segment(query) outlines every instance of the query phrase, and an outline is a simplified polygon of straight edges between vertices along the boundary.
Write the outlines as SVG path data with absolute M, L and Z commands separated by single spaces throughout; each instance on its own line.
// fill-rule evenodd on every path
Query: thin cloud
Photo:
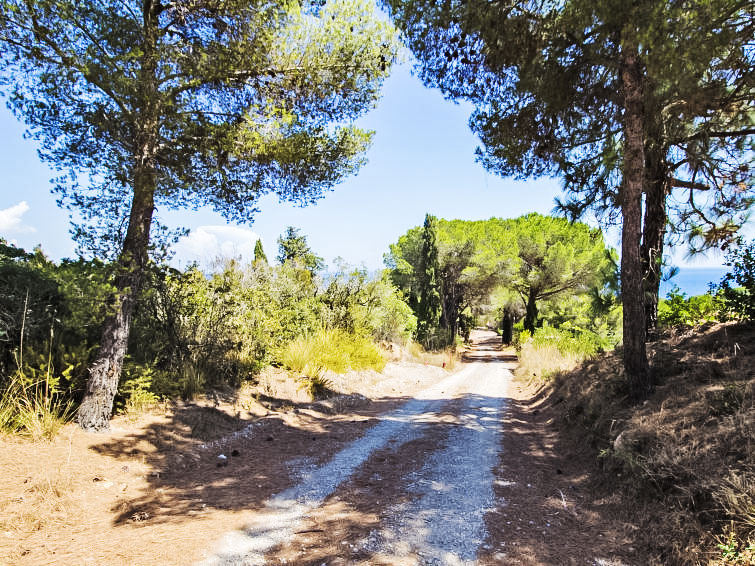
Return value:
M 17 204 L 8 208 L 0 210 L 0 234 L 19 234 L 36 232 L 36 228 L 24 224 L 22 217 L 30 208 L 26 201 L 22 201 Z
M 175 254 L 174 260 L 184 265 L 194 262 L 207 266 L 215 260 L 219 258 L 239 259 L 243 262 L 253 261 L 255 245 L 260 236 L 251 230 L 242 227 L 223 225 L 208 225 L 195 228 L 186 236 L 179 239 L 174 248 Z

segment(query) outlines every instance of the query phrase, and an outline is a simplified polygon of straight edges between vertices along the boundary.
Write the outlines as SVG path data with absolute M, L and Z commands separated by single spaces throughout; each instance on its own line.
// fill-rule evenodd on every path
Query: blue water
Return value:
M 707 292 L 709 281 L 718 284 L 723 276 L 727 273 L 728 268 L 724 267 L 681 267 L 677 275 L 668 281 L 661 282 L 660 295 L 663 298 L 674 286 L 678 286 L 687 296 L 699 295 Z

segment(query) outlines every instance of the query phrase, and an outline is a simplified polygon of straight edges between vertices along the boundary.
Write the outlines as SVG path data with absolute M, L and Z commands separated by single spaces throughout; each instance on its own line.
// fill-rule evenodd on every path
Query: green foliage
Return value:
M 0 375 L 7 375 L 15 368 L 17 355 L 23 365 L 22 343 L 33 348 L 46 342 L 56 319 L 64 315 L 65 303 L 64 298 L 54 275 L 54 267 L 39 250 L 28 254 L 22 249 L 7 245 L 0 239 Z
M 400 292 L 384 277 L 380 279 L 370 279 L 365 268 L 357 269 L 352 268 L 337 259 L 337 271 L 328 275 L 324 292 L 318 296 L 322 302 L 321 317 L 323 325 L 327 328 L 336 328 L 352 333 L 366 334 L 379 341 L 407 342 L 413 336 L 417 326 L 417 320 L 411 309 L 402 299 Z
M 693 251 L 731 242 L 754 204 L 752 78 L 755 53 L 750 47 L 755 29 L 755 18 L 749 3 L 738 0 L 710 0 L 685 3 L 623 0 L 504 3 L 473 0 L 462 2 L 436 2 L 432 0 L 384 0 L 417 60 L 419 74 L 426 85 L 439 88 L 447 98 L 470 101 L 474 108 L 469 124 L 482 142 L 477 158 L 485 168 L 506 178 L 561 177 L 567 197 L 558 207 L 573 220 L 589 212 L 613 225 L 620 211 L 622 219 L 622 279 L 624 362 L 633 397 L 646 395 L 651 386 L 645 345 L 647 310 L 652 311 L 657 298 L 657 280 L 652 277 L 661 260 L 666 229 L 685 235 Z M 536 300 L 529 296 L 526 327 L 534 331 L 538 317 Z M 697 48 L 700 37 L 705 37 L 704 48 Z
M 254 263 L 261 262 L 267 264 L 268 262 L 266 255 L 263 249 L 262 243 L 260 239 L 258 239 L 255 244 L 254 251 Z
M 717 544 L 717 547 L 720 551 L 723 564 L 728 565 L 733 565 L 750 566 L 755 563 L 755 542 L 750 542 L 746 543 L 739 541 L 734 531 L 730 531 L 723 541 Z
M 91 365 L 91 378 L 79 412 L 79 424 L 86 429 L 107 427 L 137 296 L 144 282 L 151 244 L 155 209 L 210 206 L 230 220 L 249 222 L 262 195 L 270 193 L 305 206 L 361 167 L 373 133 L 354 126 L 354 121 L 377 102 L 383 81 L 398 52 L 397 32 L 368 0 L 328 0 L 322 3 L 225 1 L 208 6 L 204 2 L 112 1 L 85 3 L 69 0 L 32 1 L 4 0 L 0 2 L 0 87 L 8 96 L 8 104 L 40 144 L 39 156 L 62 174 L 55 181 L 61 204 L 77 211 L 84 221 L 74 230 L 82 250 L 119 260 L 112 301 L 116 311 L 104 320 L 99 356 Z
M 228 1 L 207 8 L 203 3 L 115 2 L 85 3 L 63 0 L 32 2 L 9 0 L 0 3 L 0 54 L 3 70 L 0 79 L 14 112 L 25 121 L 41 144 L 41 156 L 59 169 L 71 172 L 58 180 L 58 188 L 66 204 L 80 209 L 91 228 L 107 237 L 96 247 L 118 253 L 129 213 L 136 163 L 146 164 L 157 178 L 150 188 L 159 207 L 210 205 L 233 219 L 249 220 L 261 193 L 275 192 L 279 197 L 305 204 L 359 168 L 373 135 L 348 123 L 373 106 L 399 48 L 394 28 L 367 1 L 332 0 L 322 3 Z M 82 172 L 88 176 L 86 184 L 75 181 Z
M 194 267 L 181 272 L 168 268 L 153 268 L 148 288 L 144 291 L 133 326 L 130 352 L 135 364 L 153 369 L 151 391 L 159 396 L 191 398 L 209 387 L 236 386 L 243 380 L 252 378 L 263 366 L 280 361 L 278 353 L 290 348 L 291 353 L 302 344 L 290 346 L 303 336 L 320 336 L 318 329 L 327 327 L 337 337 L 359 335 L 359 339 L 342 339 L 343 344 L 327 346 L 327 339 L 318 346 L 328 349 L 346 348 L 355 341 L 387 340 L 406 341 L 416 326 L 415 318 L 394 287 L 384 280 L 369 278 L 365 270 L 352 269 L 344 265 L 323 284 L 295 261 L 272 267 L 259 261 L 244 267 L 231 260 L 216 274 L 206 275 Z M 334 361 L 326 368 L 337 367 L 343 372 L 344 363 Z M 355 367 L 362 367 L 356 355 Z
M 438 257 L 437 234 L 437 218 L 427 213 L 421 233 L 421 245 L 419 251 L 419 260 L 417 268 L 418 289 L 417 296 L 417 334 L 419 341 L 426 345 L 431 344 L 430 338 L 437 330 L 441 313 L 441 303 L 439 273 L 440 268 Z
M 563 355 L 576 355 L 583 359 L 591 357 L 615 345 L 599 335 L 586 329 L 570 328 L 555 328 L 548 326 L 542 326 L 533 336 L 525 329 L 519 335 L 519 344 L 529 343 L 536 347 L 552 346 Z
M 691 326 L 710 321 L 720 320 L 724 305 L 720 295 L 710 293 L 702 295 L 687 297 L 678 287 L 674 287 L 667 295 L 666 299 L 660 299 L 658 306 L 658 322 L 664 326 Z
M 27 372 L 41 364 L 46 367 L 48 358 L 55 374 L 59 368 L 65 368 L 66 387 L 73 392 L 80 391 L 86 379 L 86 368 L 97 340 L 98 333 L 106 308 L 105 298 L 111 287 L 107 284 L 109 268 L 100 262 L 72 261 L 65 260 L 59 264 L 49 261 L 39 249 L 31 253 L 0 241 L 0 387 L 20 365 Z
M 427 332 L 423 343 L 450 344 L 455 336 L 469 330 L 477 315 L 492 312 L 501 319 L 505 316 L 518 319 L 529 310 L 528 325 L 531 333 L 541 318 L 537 313 L 541 303 L 553 326 L 571 320 L 572 324 L 603 336 L 608 341 L 617 333 L 614 325 L 618 322 L 616 305 L 614 252 L 606 248 L 601 232 L 580 223 L 571 223 L 564 219 L 531 214 L 515 219 L 492 218 L 484 221 L 440 220 L 437 227 L 439 288 L 441 295 L 441 316 L 432 332 Z M 422 257 L 424 228 L 412 228 L 393 245 L 385 259 L 391 279 L 407 296 L 409 304 L 420 319 L 423 268 Z M 593 299 L 581 299 L 580 314 L 555 313 L 558 304 L 576 305 L 573 296 L 589 296 Z
M 369 298 L 366 303 L 359 306 L 359 319 L 364 327 L 375 340 L 402 343 L 408 342 L 415 334 L 417 327 L 417 319 L 408 304 L 404 301 L 401 293 L 385 278 L 368 283 L 366 291 Z
M 581 361 L 594 356 L 605 347 L 613 345 L 597 334 L 585 330 L 569 329 L 560 329 L 544 326 L 533 336 L 526 330 L 521 330 L 516 341 L 519 363 L 517 374 L 522 375 L 529 379 L 549 379 L 558 372 L 569 371 L 575 368 Z
M 155 370 L 153 368 L 141 366 L 131 363 L 124 364 L 123 377 L 119 389 L 119 394 L 123 399 L 123 411 L 126 415 L 133 416 L 138 416 L 155 405 L 158 401 L 158 397 L 152 390 Z
M 278 238 L 279 253 L 277 259 L 282 264 L 289 262 L 307 270 L 314 274 L 323 269 L 324 265 L 324 259 L 313 253 L 307 242 L 306 236 L 299 234 L 299 229 L 289 226 L 284 234 Z
M 600 351 L 609 350 L 622 341 L 621 329 L 622 309 L 620 304 L 608 304 L 601 302 L 596 305 L 594 293 L 583 293 L 574 295 L 561 295 L 555 298 L 544 301 L 540 313 L 544 322 L 550 327 L 565 331 L 575 336 L 584 335 L 591 336 Z M 536 334 L 542 331 L 538 327 Z
M 724 302 L 728 311 L 734 314 L 734 316 L 749 320 L 755 320 L 755 239 L 748 244 L 741 239 L 736 246 L 728 251 L 726 257 L 726 265 L 730 267 L 731 271 L 725 275 L 721 282 L 720 287 Z
M 299 338 L 285 346 L 280 353 L 280 360 L 283 365 L 295 373 L 304 374 L 318 368 L 322 368 L 337 373 L 343 373 L 349 370 L 373 369 L 381 372 L 385 365 L 385 361 L 379 349 L 370 339 L 336 329 L 331 330 L 321 330 L 311 335 Z
M 532 213 L 509 222 L 517 243 L 518 265 L 510 284 L 524 298 L 526 310 L 525 326 L 532 334 L 538 319 L 537 301 L 564 295 L 568 292 L 583 293 L 604 284 L 607 252 L 601 231 L 578 222 L 573 223 L 563 218 L 548 217 Z
M 591 209 L 608 220 L 621 203 L 618 198 L 625 152 L 622 72 L 630 39 L 636 44 L 642 71 L 647 186 L 659 182 L 662 195 L 659 207 L 650 211 L 664 226 L 667 213 L 674 219 L 668 229 L 685 233 L 695 247 L 707 247 L 732 238 L 737 226 L 742 224 L 753 201 L 752 151 L 753 131 L 751 72 L 754 54 L 748 47 L 755 25 L 752 12 L 739 0 L 717 0 L 681 4 L 644 1 L 629 3 L 618 1 L 590 2 L 575 0 L 504 6 L 480 0 L 461 2 L 434 2 L 430 0 L 384 0 L 418 62 L 418 73 L 426 85 L 439 88 L 446 96 L 475 105 L 469 124 L 481 140 L 478 159 L 486 168 L 501 175 L 521 177 L 560 176 L 568 195 L 561 207 L 573 219 Z M 697 49 L 698 37 L 707 37 L 704 49 Z
M 206 385 L 238 384 L 241 376 L 250 374 L 252 367 L 249 361 L 235 355 L 237 345 L 236 332 L 236 299 L 233 285 L 236 275 L 232 268 L 208 278 L 196 268 L 191 268 L 182 273 L 169 268 L 158 269 L 151 270 L 150 286 L 144 291 L 131 332 L 131 348 L 135 363 L 152 366 L 158 370 L 171 372 L 177 376 L 183 375 L 190 368 L 203 368 L 211 378 Z M 171 391 L 157 391 L 158 394 L 169 394 Z

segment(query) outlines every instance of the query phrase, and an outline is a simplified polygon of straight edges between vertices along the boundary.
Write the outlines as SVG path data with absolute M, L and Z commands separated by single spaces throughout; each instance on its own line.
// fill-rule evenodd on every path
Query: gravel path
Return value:
M 274 547 L 285 544 L 295 537 L 304 520 L 356 472 L 376 452 L 386 448 L 394 450 L 406 443 L 431 433 L 441 413 L 455 412 L 456 421 L 436 450 L 426 454 L 423 468 L 404 477 L 409 490 L 418 496 L 410 505 L 385 509 L 383 526 L 359 544 L 377 555 L 418 556 L 428 565 L 474 565 L 478 548 L 485 538 L 484 514 L 494 503 L 492 470 L 498 459 L 500 424 L 506 390 L 511 374 L 501 364 L 476 362 L 420 392 L 399 408 L 382 416 L 379 423 L 337 453 L 324 465 L 309 469 L 302 465 L 300 480 L 296 485 L 272 497 L 243 530 L 227 533 L 215 546 L 202 566 L 253 566 L 266 564 L 265 554 Z
M 400 557 L 417 556 L 420 564 L 436 566 L 474 565 L 478 549 L 486 537 L 484 515 L 496 505 L 493 490 L 493 469 L 497 463 L 501 417 L 509 372 L 494 364 L 474 364 L 470 390 L 463 398 L 458 422 L 449 432 L 445 444 L 429 456 L 421 470 L 405 478 L 411 492 L 418 496 L 411 504 L 398 506 L 388 509 L 385 515 L 383 529 L 370 534 L 365 548 L 378 554 Z

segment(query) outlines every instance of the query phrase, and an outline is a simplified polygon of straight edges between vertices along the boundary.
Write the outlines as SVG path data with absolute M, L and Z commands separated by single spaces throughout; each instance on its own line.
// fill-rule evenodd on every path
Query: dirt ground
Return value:
M 0 441 L 0 565 L 187 565 L 199 562 L 210 544 L 225 533 L 242 528 L 267 499 L 298 482 L 301 463 L 316 467 L 379 421 L 377 417 L 409 399 L 414 393 L 446 377 L 450 371 L 433 366 L 398 360 L 389 363 L 383 375 L 367 372 L 332 378 L 335 398 L 312 404 L 280 372 L 263 375 L 255 391 L 232 399 L 217 398 L 200 403 L 174 405 L 134 420 L 116 417 L 108 434 L 85 433 L 71 424 L 52 443 L 34 443 L 6 437 Z M 631 546 L 633 528 L 618 521 L 614 511 L 619 502 L 592 498 L 588 465 L 573 448 L 560 446 L 534 392 L 520 384 L 512 387 L 503 425 L 501 454 L 494 484 L 497 505 L 487 513 L 488 539 L 480 550 L 479 564 L 523 565 L 639 564 L 637 550 Z M 453 408 L 438 417 L 439 425 L 417 440 L 374 453 L 352 478 L 309 517 L 292 542 L 269 553 L 270 563 L 307 564 L 396 564 L 362 552 L 353 543 L 368 534 L 381 520 L 386 503 L 410 497 L 399 480 L 421 463 L 418 455 L 431 451 L 446 425 L 455 421 Z M 510 353 L 492 353 L 497 362 L 513 367 L 515 360 Z M 465 361 L 476 361 L 480 351 L 470 350 Z
M 398 360 L 388 364 L 384 373 L 362 372 L 344 376 L 330 376 L 337 396 L 313 404 L 283 372 L 269 371 L 262 375 L 258 386 L 236 399 L 218 399 L 167 406 L 134 420 L 121 416 L 114 417 L 109 433 L 86 433 L 71 423 L 53 442 L 30 442 L 9 437 L 0 438 L 0 565 L 184 565 L 196 563 L 212 540 L 243 525 L 255 508 L 296 481 L 296 464 L 303 460 L 316 466 L 375 423 L 375 416 L 396 406 L 414 392 L 445 377 L 449 372 L 436 366 Z

